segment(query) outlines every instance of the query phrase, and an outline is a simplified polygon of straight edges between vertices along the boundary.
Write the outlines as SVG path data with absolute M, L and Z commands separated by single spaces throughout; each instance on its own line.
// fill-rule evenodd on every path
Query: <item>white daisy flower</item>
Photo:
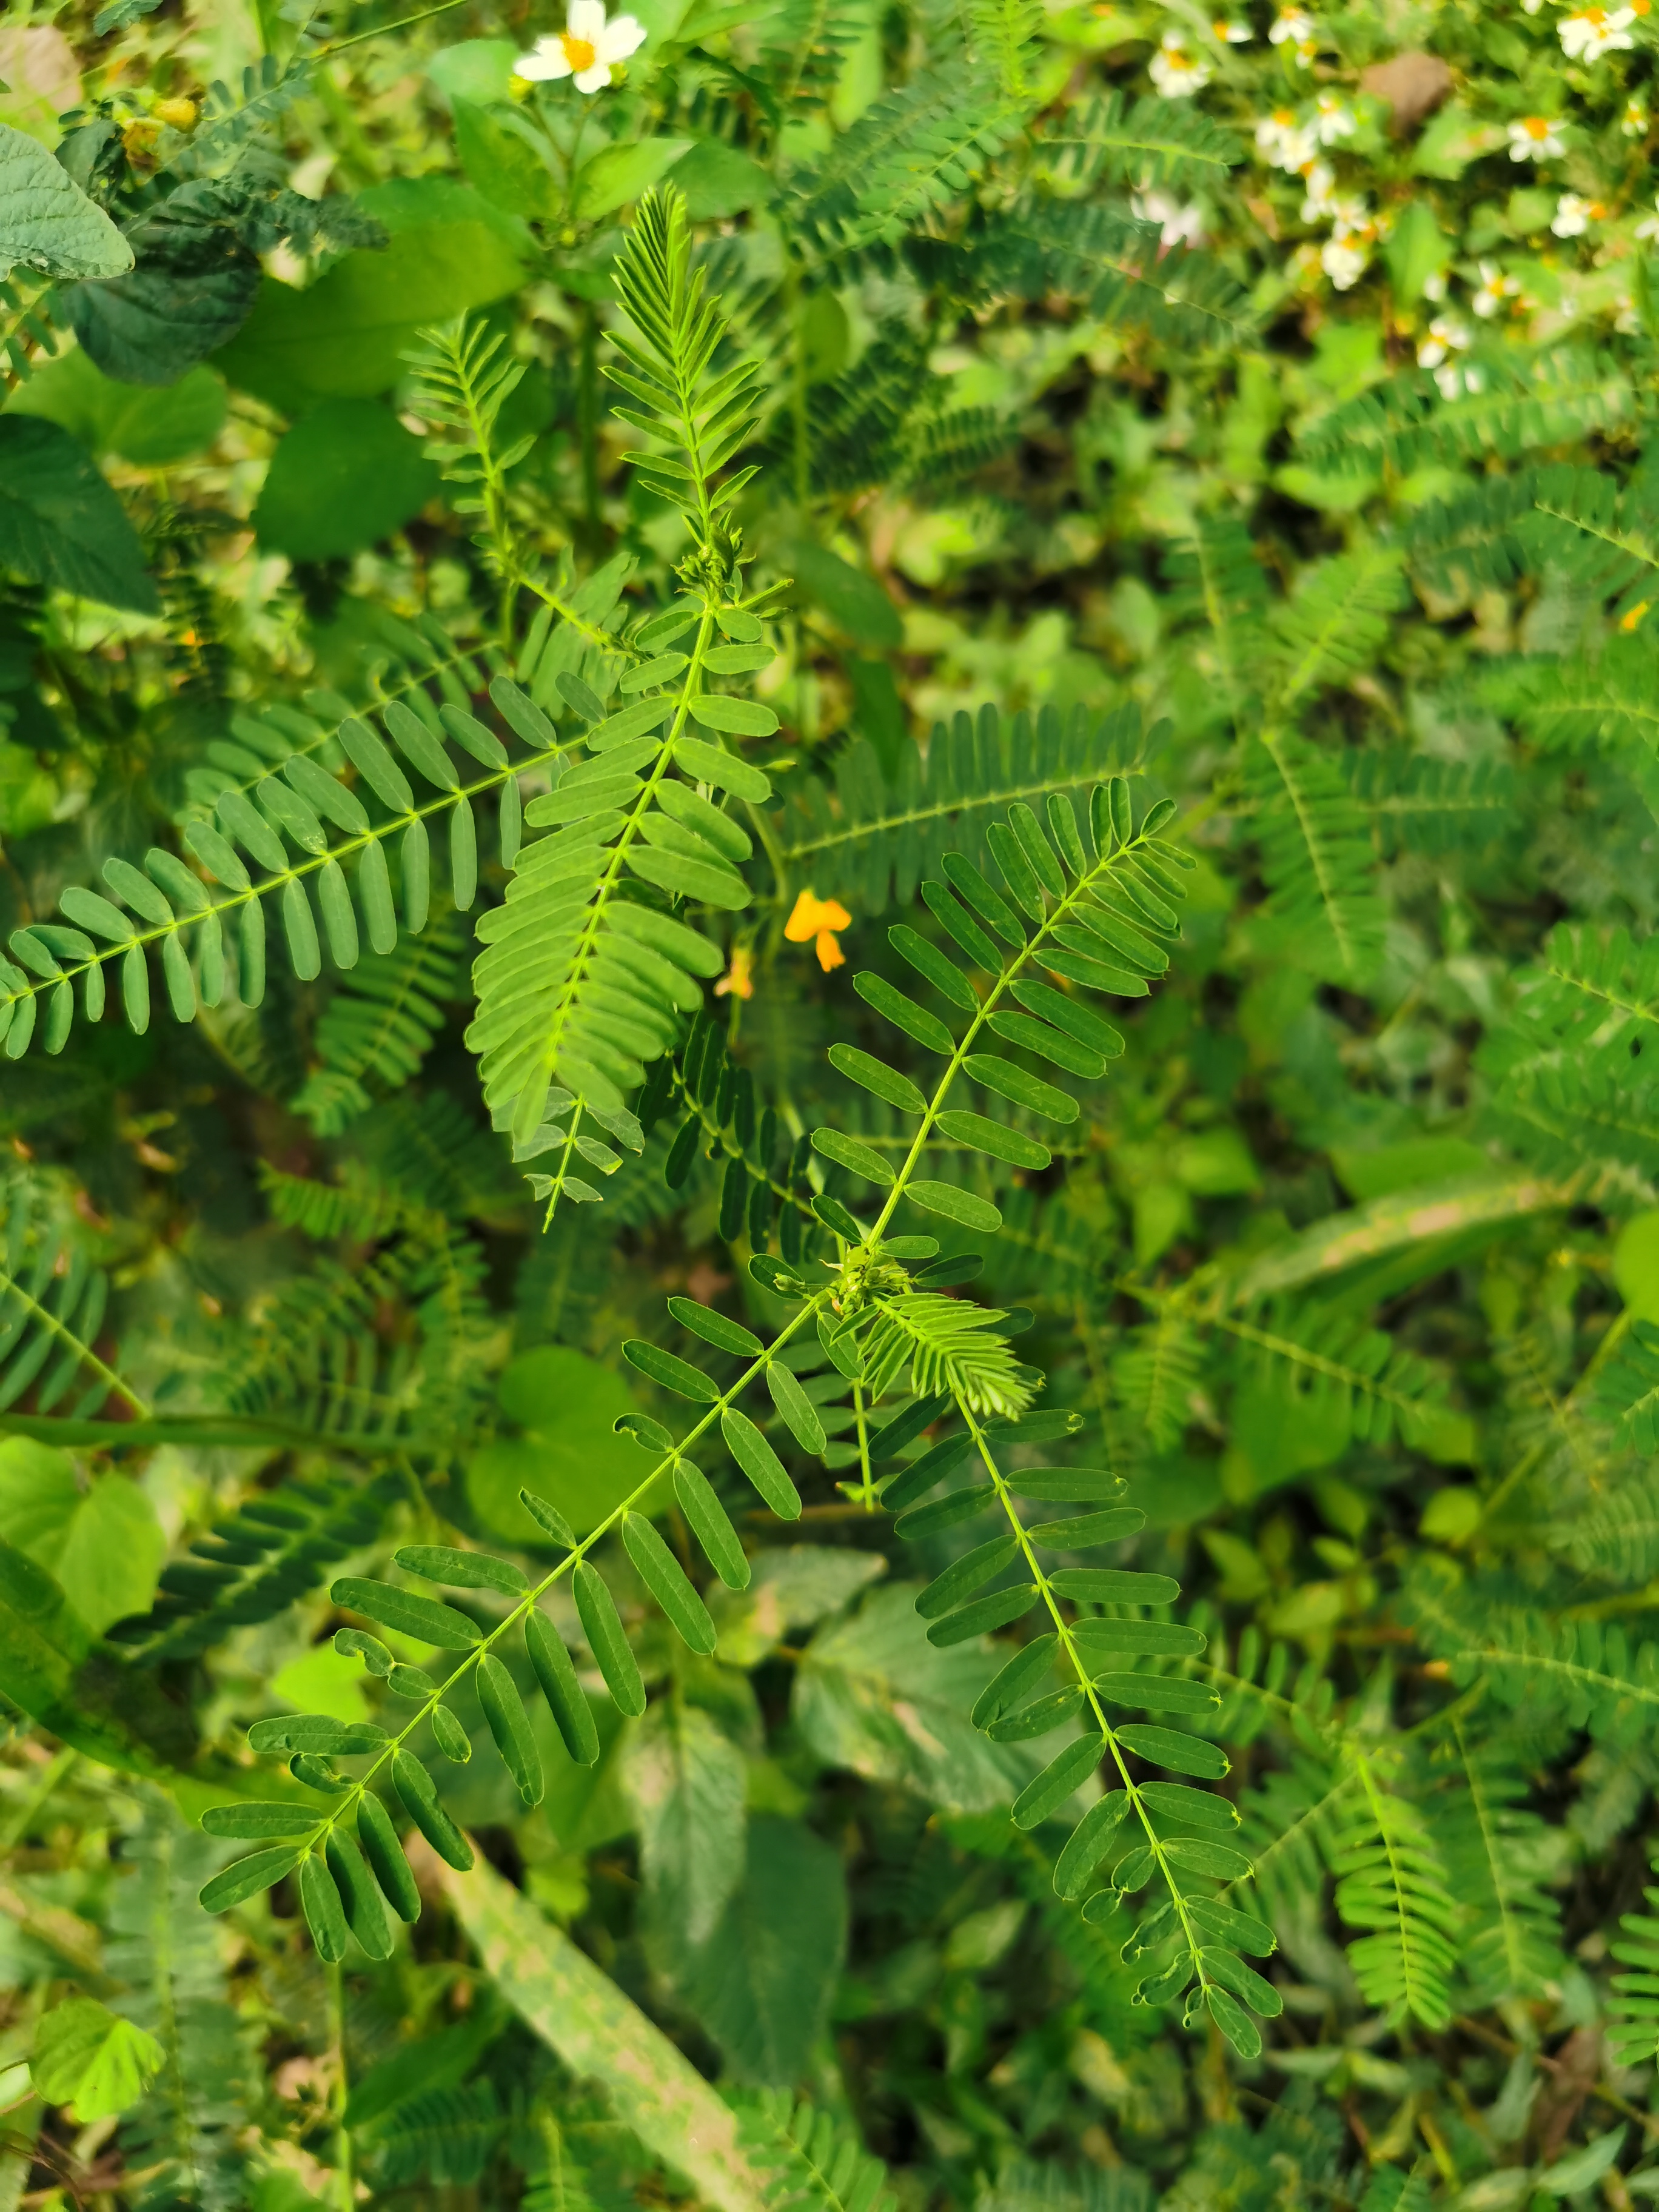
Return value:
M 1315 161 L 1304 165 L 1302 170 L 1305 195 L 1301 213 L 1303 222 L 1310 222 L 1322 218 L 1329 210 L 1334 188 L 1334 174 L 1328 163 Z
M 1140 220 L 1160 224 L 1160 247 L 1166 251 L 1179 246 L 1195 246 L 1204 232 L 1202 210 L 1195 204 L 1184 207 L 1170 195 L 1155 189 L 1133 195 L 1131 201 L 1132 212 Z
M 1365 201 L 1362 196 L 1332 197 L 1326 204 L 1326 211 L 1332 221 L 1334 238 L 1340 243 L 1348 243 L 1358 238 L 1371 239 L 1376 234 L 1374 221 Z
M 566 31 L 538 40 L 530 53 L 520 57 L 513 65 L 516 76 L 534 82 L 573 77 L 578 92 L 592 94 L 611 84 L 613 67 L 627 60 L 647 39 L 647 30 L 632 15 L 622 15 L 608 20 L 604 0 L 569 0 Z
M 1649 111 L 1644 100 L 1637 96 L 1632 96 L 1626 101 L 1620 125 L 1622 134 L 1632 138 L 1645 136 L 1650 125 Z
M 1647 217 L 1635 227 L 1634 234 L 1638 240 L 1650 240 L 1659 237 L 1659 212 Z M 1656 198 L 1656 210 L 1659 211 L 1659 198 Z
M 1432 303 L 1437 304 L 1443 301 L 1447 295 L 1447 278 L 1443 270 L 1434 270 L 1423 280 L 1422 288 L 1423 295 Z
M 1312 125 L 1322 145 L 1329 147 L 1353 135 L 1358 125 L 1352 110 L 1334 93 L 1322 93 L 1316 99 L 1316 112 Z
M 1272 165 L 1291 173 L 1303 171 L 1314 158 L 1317 149 L 1316 134 L 1310 127 L 1299 124 L 1293 110 L 1280 107 L 1256 123 L 1254 139 L 1259 154 Z
M 1635 10 L 1628 6 L 1610 9 L 1598 6 L 1581 7 L 1562 19 L 1559 26 L 1561 46 L 1568 58 L 1593 62 L 1612 50 L 1630 50 L 1634 45 L 1627 27 L 1635 21 Z
M 1183 35 L 1170 30 L 1164 34 L 1158 52 L 1149 64 L 1149 74 L 1157 90 L 1166 98 L 1191 97 L 1210 82 L 1212 72 L 1206 63 L 1187 52 Z
M 1603 204 L 1570 192 L 1559 196 L 1555 215 L 1550 224 L 1552 234 L 1564 239 L 1583 235 L 1591 222 L 1602 220 L 1607 212 Z
M 1483 261 L 1480 264 L 1481 283 L 1470 299 L 1474 313 L 1485 320 L 1497 314 L 1504 301 L 1519 297 L 1522 289 L 1519 281 L 1502 271 L 1496 264 Z
M 1298 50 L 1315 40 L 1316 27 L 1313 18 L 1299 7 L 1283 7 L 1269 33 L 1270 41 L 1274 46 L 1291 42 Z
M 1452 352 L 1467 349 L 1473 343 L 1473 334 L 1468 325 L 1453 316 L 1443 315 L 1433 319 L 1430 325 L 1428 336 L 1419 343 L 1417 353 L 1419 365 L 1426 368 L 1435 369 L 1448 360 Z
M 1320 258 L 1321 266 L 1336 290 L 1347 291 L 1361 278 L 1369 264 L 1369 255 L 1362 249 L 1345 241 L 1334 238 L 1321 249 Z
M 1476 367 L 1451 364 L 1434 371 L 1434 380 L 1444 400 L 1453 400 L 1464 394 L 1477 395 L 1484 387 L 1484 373 Z
M 1561 156 L 1565 150 L 1556 124 L 1542 117 L 1528 116 L 1508 125 L 1510 159 L 1514 163 L 1537 162 Z
M 1218 18 L 1212 22 L 1211 30 L 1219 44 L 1239 45 L 1251 42 L 1254 35 L 1249 24 L 1240 21 Z

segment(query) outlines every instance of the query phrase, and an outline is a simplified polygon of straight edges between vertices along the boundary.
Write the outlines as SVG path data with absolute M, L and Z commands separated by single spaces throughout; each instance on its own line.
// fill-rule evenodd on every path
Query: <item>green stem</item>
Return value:
M 342 1966 L 337 1960 L 329 1966 L 330 2008 L 336 2049 L 336 2069 L 331 2099 L 335 2117 L 335 2153 L 342 2212 L 356 2212 L 356 2193 L 351 2132 L 346 2120 L 349 2088 L 348 2072 L 343 1979 Z

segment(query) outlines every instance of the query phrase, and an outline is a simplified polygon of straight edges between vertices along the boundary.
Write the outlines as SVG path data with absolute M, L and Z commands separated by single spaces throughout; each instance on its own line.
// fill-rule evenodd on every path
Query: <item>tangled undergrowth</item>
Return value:
M 1659 982 L 1655 52 L 1650 8 L 1370 3 L 1343 10 L 848 0 L 381 5 L 24 4 L 0 28 L 0 2205 L 301 2212 L 308 2206 L 905 2212 L 1410 2212 L 1659 2198 Z

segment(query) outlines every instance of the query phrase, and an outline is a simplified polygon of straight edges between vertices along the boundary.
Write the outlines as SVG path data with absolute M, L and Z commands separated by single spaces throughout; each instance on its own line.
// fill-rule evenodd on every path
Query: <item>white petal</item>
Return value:
M 624 62 L 645 42 L 647 33 L 644 27 L 633 16 L 623 14 L 608 23 L 598 45 L 598 50 L 611 63 Z
M 574 80 L 576 88 L 584 94 L 592 94 L 609 86 L 611 80 L 610 64 L 603 60 L 597 60 L 592 66 L 576 74 Z
M 605 33 L 606 26 L 604 0 L 569 0 L 567 26 L 568 35 L 598 46 Z
M 563 54 L 561 41 L 556 37 L 539 39 L 530 52 L 519 58 L 514 64 L 514 74 L 527 81 L 545 81 L 568 74 L 569 65 Z

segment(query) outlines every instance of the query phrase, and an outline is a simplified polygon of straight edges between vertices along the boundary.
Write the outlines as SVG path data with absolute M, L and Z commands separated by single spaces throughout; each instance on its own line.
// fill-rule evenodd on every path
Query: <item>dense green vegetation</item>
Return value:
M 1329 15 L 1006 0 L 438 6 L 18 7 L 0 30 L 0 2212 L 19 2206 L 905 2212 L 1404 2212 L 1659 2198 L 1659 496 L 1650 9 L 1372 1 Z

